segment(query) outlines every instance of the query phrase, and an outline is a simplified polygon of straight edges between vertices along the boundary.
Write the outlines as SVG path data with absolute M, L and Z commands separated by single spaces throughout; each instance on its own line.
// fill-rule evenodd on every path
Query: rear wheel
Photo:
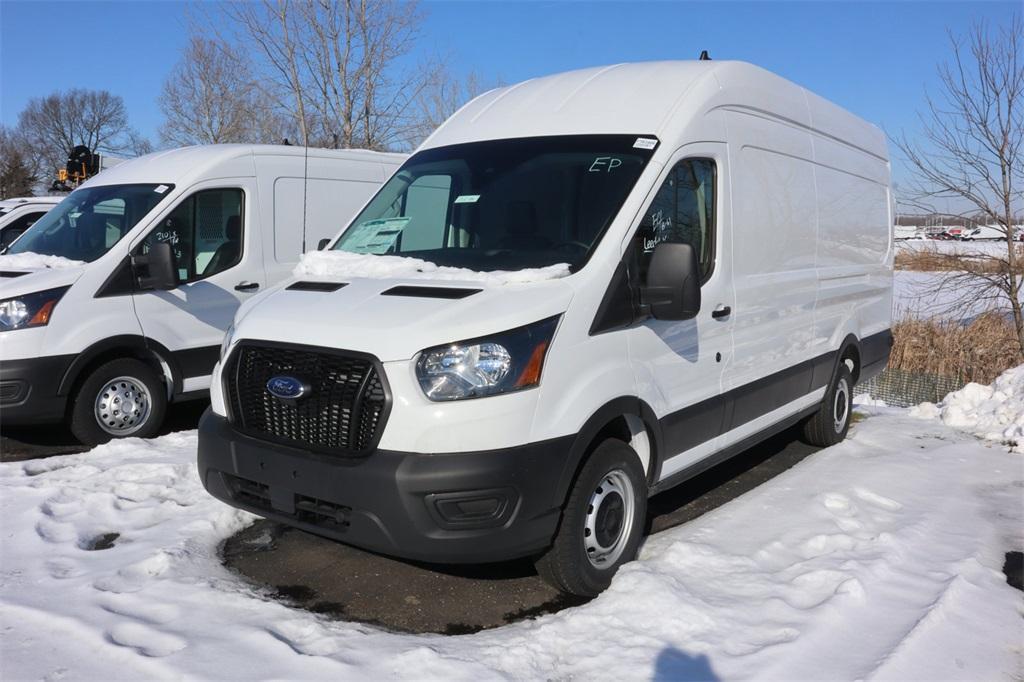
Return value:
M 163 421 L 167 405 L 166 389 L 163 383 L 149 366 L 135 358 L 120 358 L 99 366 L 81 384 L 73 399 L 70 428 L 75 437 L 83 443 L 91 445 L 106 442 L 114 438 L 133 436 L 147 438 L 156 435 Z
M 647 496 L 646 478 L 636 452 L 622 441 L 610 439 L 603 442 L 595 449 L 577 477 L 569 496 L 552 546 L 536 563 L 537 570 L 544 580 L 560 591 L 586 597 L 595 596 L 606 588 L 621 565 L 635 558 L 643 533 Z
M 845 362 L 840 364 L 838 371 L 817 412 L 805 422 L 803 432 L 805 440 L 810 444 L 821 447 L 827 447 L 838 443 L 845 439 L 849 428 L 852 409 L 852 398 L 853 382 L 851 370 Z

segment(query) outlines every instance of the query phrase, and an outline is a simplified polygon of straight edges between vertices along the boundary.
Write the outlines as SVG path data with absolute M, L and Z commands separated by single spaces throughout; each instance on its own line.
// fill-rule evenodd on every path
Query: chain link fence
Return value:
M 963 387 L 967 382 L 959 378 L 887 368 L 875 377 L 856 386 L 854 393 L 858 395 L 868 394 L 871 398 L 884 401 L 887 405 L 899 407 L 909 407 L 925 401 L 935 403 L 940 401 L 949 393 Z

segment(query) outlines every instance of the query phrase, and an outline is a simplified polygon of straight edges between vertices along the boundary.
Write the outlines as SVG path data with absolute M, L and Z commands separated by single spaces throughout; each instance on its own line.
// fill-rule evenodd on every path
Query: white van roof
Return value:
M 303 146 L 281 145 L 217 144 L 185 147 L 153 153 L 123 162 L 103 171 L 87 182 L 84 186 L 93 186 L 136 183 L 159 183 L 188 184 L 201 178 L 232 177 L 244 177 L 256 175 L 253 160 L 256 156 L 303 157 L 307 153 Z M 308 159 L 335 159 L 401 165 L 408 155 L 362 150 L 336 150 L 308 148 Z
M 723 107 L 772 112 L 797 124 L 842 140 L 856 140 L 865 151 L 887 160 L 884 134 L 876 127 L 799 86 L 752 64 L 738 61 L 689 61 L 628 63 L 577 70 L 529 80 L 481 94 L 452 116 L 421 145 L 423 149 L 479 140 L 578 134 L 652 134 L 673 143 L 693 116 Z
M 55 205 L 64 199 L 66 195 L 61 196 L 20 197 L 8 198 L 10 199 L 0 200 L 0 209 L 11 209 L 21 205 L 32 204 L 51 204 Z

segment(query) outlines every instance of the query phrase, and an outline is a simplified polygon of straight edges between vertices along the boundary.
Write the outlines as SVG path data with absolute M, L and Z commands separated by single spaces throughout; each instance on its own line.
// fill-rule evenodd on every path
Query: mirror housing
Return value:
M 135 270 L 139 285 L 143 289 L 170 290 L 178 286 L 175 258 L 171 245 L 163 242 L 152 245 L 148 254 L 144 256 L 134 256 L 131 261 Z M 141 266 L 148 271 L 148 276 L 143 276 L 138 273 Z
M 655 247 L 647 273 L 646 283 L 641 292 L 642 303 L 646 306 L 653 318 L 663 320 L 685 320 L 694 318 L 701 308 L 700 269 L 696 253 L 691 244 L 662 242 Z
M 323 238 L 318 241 L 317 250 L 320 251 L 324 250 L 330 243 L 331 240 L 328 238 Z

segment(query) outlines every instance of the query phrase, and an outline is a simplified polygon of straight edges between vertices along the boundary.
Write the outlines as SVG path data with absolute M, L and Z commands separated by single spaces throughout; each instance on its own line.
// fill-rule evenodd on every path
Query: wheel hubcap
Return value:
M 97 422 L 105 432 L 117 436 L 124 436 L 138 431 L 145 423 L 150 413 L 151 399 L 145 384 L 133 377 L 122 376 L 109 381 L 101 388 L 96 399 L 94 413 Z
M 588 559 L 593 566 L 603 569 L 612 566 L 620 558 L 631 535 L 635 505 L 635 494 L 626 473 L 617 469 L 605 475 L 592 494 L 589 500 L 584 529 L 584 545 Z
M 833 414 L 835 431 L 838 433 L 842 432 L 849 415 L 849 390 L 846 378 L 840 380 L 835 392 Z

